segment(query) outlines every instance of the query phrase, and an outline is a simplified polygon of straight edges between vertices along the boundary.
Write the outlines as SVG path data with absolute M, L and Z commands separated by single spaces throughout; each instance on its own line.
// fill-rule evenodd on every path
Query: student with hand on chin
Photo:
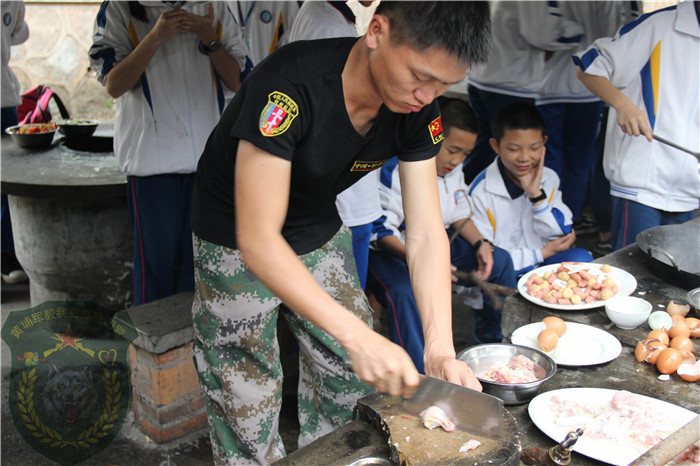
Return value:
M 479 230 L 496 245 L 507 250 L 512 258 L 516 273 L 520 275 L 538 266 L 565 261 L 588 262 L 593 260 L 592 254 L 584 249 L 572 247 L 576 239 L 572 226 L 572 213 L 562 200 L 559 178 L 554 171 L 544 166 L 546 135 L 544 120 L 535 106 L 524 102 L 516 102 L 504 106 L 498 114 L 495 124 L 494 138 L 489 139 L 491 146 L 498 156 L 494 162 L 476 177 L 470 188 L 474 211 L 473 221 Z

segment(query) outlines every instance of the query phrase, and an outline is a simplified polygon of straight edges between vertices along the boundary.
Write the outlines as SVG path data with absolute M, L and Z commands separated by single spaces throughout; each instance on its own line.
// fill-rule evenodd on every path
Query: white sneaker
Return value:
M 2 278 L 5 283 L 10 284 L 17 284 L 25 282 L 29 279 L 26 274 L 23 270 L 19 269 L 11 271 L 9 274 L 2 274 Z

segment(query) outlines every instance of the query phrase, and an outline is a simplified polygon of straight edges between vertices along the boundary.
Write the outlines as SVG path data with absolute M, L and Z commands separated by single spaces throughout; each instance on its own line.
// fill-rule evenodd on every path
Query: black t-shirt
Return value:
M 282 231 L 283 236 L 297 254 L 305 254 L 325 244 L 340 229 L 341 221 L 335 206 L 335 197 L 371 170 L 379 168 L 394 155 L 405 161 L 423 160 L 436 156 L 443 138 L 438 106 L 436 100 L 417 113 L 397 114 L 382 106 L 370 132 L 364 137 L 354 129 L 344 104 L 341 74 L 351 49 L 357 39 L 341 38 L 296 42 L 281 48 L 256 67 L 243 84 L 211 134 L 198 164 L 196 184 L 193 198 L 192 225 L 194 233 L 202 239 L 224 246 L 236 248 L 234 194 L 234 171 L 238 140 L 245 139 L 257 147 L 292 163 L 290 196 L 288 210 Z M 248 176 L 265 176 L 259 172 Z

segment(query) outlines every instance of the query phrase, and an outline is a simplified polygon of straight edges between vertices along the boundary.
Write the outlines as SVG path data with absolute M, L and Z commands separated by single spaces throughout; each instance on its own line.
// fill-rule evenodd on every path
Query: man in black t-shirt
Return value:
M 407 232 L 406 247 L 413 288 L 425 331 L 425 373 L 479 390 L 481 386 L 466 363 L 456 360 L 452 337 L 449 244 L 441 221 L 434 160 L 443 137 L 436 97 L 463 78 L 469 64 L 485 59 L 491 26 L 486 2 L 383 2 L 378 8 L 364 37 L 293 43 L 273 53 L 251 73 L 211 134 L 198 166 L 192 214 L 195 247 L 196 289 L 193 311 L 195 330 L 195 360 L 208 405 L 213 450 L 217 463 L 267 463 L 285 455 L 278 431 L 282 379 L 275 330 L 278 315 L 284 316 L 300 344 L 299 414 L 301 427 L 299 447 L 348 422 L 356 400 L 375 389 L 395 395 L 410 396 L 419 383 L 418 373 L 405 351 L 371 329 L 371 313 L 355 273 L 350 232 L 342 225 L 334 204 L 337 194 L 394 156 L 399 156 Z

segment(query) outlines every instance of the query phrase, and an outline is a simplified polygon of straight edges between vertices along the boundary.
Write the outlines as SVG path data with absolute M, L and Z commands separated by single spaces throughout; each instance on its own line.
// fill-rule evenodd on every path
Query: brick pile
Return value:
M 192 342 L 160 354 L 156 354 L 131 344 L 129 351 L 129 360 L 131 369 L 132 399 L 135 423 L 158 443 L 166 442 L 203 427 L 207 424 L 205 398 L 200 387 L 192 357 Z

